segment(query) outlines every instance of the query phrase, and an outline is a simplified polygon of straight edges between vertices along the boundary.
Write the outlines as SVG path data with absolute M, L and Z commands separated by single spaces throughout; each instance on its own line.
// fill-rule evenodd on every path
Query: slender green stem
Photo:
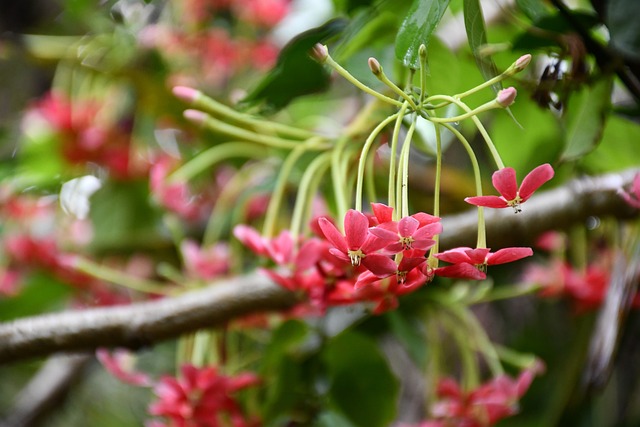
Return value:
M 414 111 L 418 111 L 418 107 L 412 97 L 405 92 L 389 79 L 381 69 L 381 72 L 375 75 L 377 78 L 391 89 L 395 93 L 404 99 L 410 106 Z
M 210 215 L 205 229 L 202 246 L 207 247 L 220 240 L 223 232 L 229 223 L 238 223 L 227 217 L 229 216 L 225 213 L 232 211 L 237 199 L 238 194 L 247 188 L 247 182 L 250 182 L 251 178 L 264 171 L 264 164 L 256 163 L 244 167 L 238 172 L 226 183 L 218 197 Z
M 505 167 L 503 162 L 497 150 L 484 126 L 481 122 L 476 116 L 472 116 L 471 118 L 474 123 L 483 137 L 490 151 L 495 162 L 499 169 L 501 169 Z M 435 95 L 430 97 L 425 101 L 429 102 L 432 100 L 445 100 L 454 103 L 467 112 L 473 111 L 465 103 L 453 97 L 444 95 Z M 425 116 L 426 119 L 429 120 L 429 116 Z
M 293 240 L 295 243 L 301 232 L 304 215 L 315 195 L 315 191 L 312 191 L 313 183 L 319 181 L 331 164 L 331 152 L 326 152 L 315 158 L 309 165 L 305 171 L 301 179 L 292 216 L 290 229 Z
M 400 219 L 396 216 L 399 214 L 396 204 L 396 156 L 398 145 L 399 134 L 402 127 L 402 123 L 408 108 L 408 104 L 406 101 L 399 110 L 394 126 L 391 143 L 390 150 L 388 189 L 388 200 L 389 206 L 394 208 L 394 219 Z
M 475 316 L 466 308 L 459 304 L 450 304 L 447 307 L 453 315 L 457 317 L 461 324 L 466 325 L 470 336 L 474 337 L 474 340 L 477 345 L 477 349 L 482 353 L 489 368 L 492 372 L 493 376 L 503 375 L 504 371 L 500 362 L 500 358 L 495 348 L 489 339 L 484 329 Z
M 375 140 L 381 131 L 391 122 L 395 120 L 399 113 L 397 113 L 388 117 L 377 125 L 366 140 L 361 152 L 358 166 L 356 190 L 355 205 L 355 209 L 362 212 L 362 193 L 363 183 L 366 161 L 367 160 L 369 151 Z
M 313 132 L 272 121 L 268 121 L 239 112 L 211 98 L 197 90 L 197 94 L 192 104 L 195 107 L 212 113 L 221 115 L 251 128 L 258 133 L 264 133 L 271 134 L 276 133 L 284 136 L 304 140 L 318 136 Z
M 488 80 L 479 85 L 459 94 L 453 95 L 456 98 L 463 98 L 491 86 L 504 80 L 510 76 L 503 73 Z
M 416 117 L 414 116 L 404 141 L 400 157 L 401 168 L 399 172 L 401 179 L 397 180 L 401 183 L 401 216 L 404 217 L 409 216 L 409 197 L 408 188 L 409 166 L 410 151 L 412 139 L 416 124 Z
M 74 259 L 73 266 L 76 270 L 102 280 L 134 290 L 145 293 L 164 295 L 170 295 L 174 293 L 175 289 L 169 289 L 162 283 L 140 278 L 124 273 L 119 270 L 95 263 L 85 258 L 78 257 Z
M 471 146 L 464 136 L 459 131 L 449 124 L 441 124 L 453 133 L 463 145 L 469 156 L 473 169 L 476 188 L 476 196 L 482 196 L 482 188 L 479 164 Z M 486 232 L 484 218 L 484 207 L 478 207 L 478 227 L 477 248 L 486 248 Z
M 442 314 L 437 318 L 443 326 L 453 338 L 457 346 L 460 353 L 460 359 L 462 363 L 462 381 L 463 389 L 467 391 L 473 389 L 479 385 L 480 381 L 480 376 L 474 352 L 470 345 L 470 332 L 461 327 L 460 319 L 449 309 L 449 305 L 445 305 L 440 311 Z
M 434 200 L 433 215 L 440 218 L 440 199 L 441 187 L 442 165 L 442 138 L 440 125 L 434 124 L 436 140 L 436 167 L 434 189 Z M 438 234 L 433 237 L 435 243 L 430 251 L 430 257 L 431 261 L 435 265 L 429 265 L 433 268 L 437 267 L 438 259 L 431 256 L 439 252 L 439 243 L 440 235 Z
M 537 359 L 534 355 L 531 354 L 518 352 L 510 348 L 505 347 L 494 343 L 494 347 L 497 353 L 501 360 L 507 363 L 520 369 L 525 369 L 529 368 L 534 365 Z
M 238 139 L 257 143 L 275 148 L 294 149 L 300 145 L 301 141 L 295 141 L 267 135 L 262 135 L 224 122 L 204 113 L 203 113 L 202 122 L 203 126 L 213 131 L 227 135 Z M 308 149 L 311 150 L 323 150 L 329 148 L 329 144 L 320 144 L 318 143 Z M 317 136 L 311 139 L 318 140 Z
M 348 209 L 348 204 L 347 195 L 345 190 L 346 176 L 346 170 L 343 170 L 341 161 L 344 161 L 345 153 L 345 148 L 350 138 L 343 136 L 337 142 L 332 154 L 331 163 L 331 173 L 334 191 L 334 195 L 336 203 L 337 214 L 337 218 L 342 218 L 345 216 Z M 341 224 L 341 220 L 337 222 Z
M 273 237 L 275 229 L 275 226 L 289 176 L 295 164 L 304 153 L 314 147 L 310 144 L 300 144 L 293 150 L 292 150 L 285 160 L 279 173 L 273 193 L 266 212 L 265 221 L 263 228 L 263 236 L 268 237 Z
M 494 99 L 480 106 L 461 115 L 450 117 L 437 118 L 437 117 L 430 116 L 430 121 L 437 123 L 453 123 L 461 121 L 472 117 L 484 112 L 500 108 L 504 108 Z
M 339 74 L 358 88 L 366 93 L 367 93 L 382 101 L 399 107 L 403 103 L 399 101 L 384 95 L 367 86 L 358 80 L 345 69 L 341 66 L 329 55 L 326 60 L 326 64 L 332 67 Z
M 189 180 L 212 165 L 228 158 L 239 157 L 262 158 L 268 154 L 268 150 L 264 147 L 254 143 L 233 141 L 214 146 L 198 154 L 192 159 L 172 173 L 167 179 L 169 183 Z
M 367 196 L 369 201 L 373 202 L 378 200 L 375 183 L 375 163 L 376 155 L 369 155 L 367 161 L 366 169 L 365 174 L 365 184 Z

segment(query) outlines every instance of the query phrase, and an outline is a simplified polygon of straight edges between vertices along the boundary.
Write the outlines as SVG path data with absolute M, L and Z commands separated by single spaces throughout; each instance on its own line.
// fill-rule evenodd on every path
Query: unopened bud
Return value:
M 320 63 L 324 63 L 326 60 L 328 56 L 328 50 L 327 46 L 320 43 L 318 43 L 313 46 L 312 51 L 312 56 Z
M 374 75 L 379 76 L 382 72 L 382 67 L 378 61 L 375 58 L 371 57 L 368 60 L 368 65 Z
M 517 59 L 515 63 L 514 62 L 514 67 L 517 72 L 519 72 L 525 69 L 531 61 L 532 57 L 530 54 L 526 54 Z
M 200 93 L 195 89 L 189 87 L 181 86 L 177 86 L 172 89 L 173 94 L 179 99 L 188 103 L 192 103 L 196 100 Z
M 183 112 L 184 117 L 188 120 L 192 122 L 200 125 L 204 124 L 207 118 L 207 114 L 201 111 L 190 109 L 188 109 Z
M 509 87 L 498 92 L 496 100 L 503 108 L 509 107 L 514 102 L 517 95 L 517 90 L 513 87 Z
M 427 55 L 427 49 L 425 45 L 423 44 L 422 43 L 419 47 L 419 55 L 421 58 L 425 58 Z

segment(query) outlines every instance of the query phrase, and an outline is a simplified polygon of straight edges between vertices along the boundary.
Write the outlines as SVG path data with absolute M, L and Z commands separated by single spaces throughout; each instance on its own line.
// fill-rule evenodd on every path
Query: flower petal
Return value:
M 318 220 L 318 224 L 324 235 L 327 240 L 336 248 L 341 252 L 346 253 L 348 250 L 346 242 L 343 235 L 338 231 L 334 224 L 329 221 L 328 219 L 323 217 Z
M 468 203 L 473 205 L 494 208 L 504 208 L 509 207 L 507 203 L 502 197 L 494 196 L 477 196 L 473 197 L 468 197 L 463 200 Z
M 392 275 L 396 274 L 398 266 L 392 259 L 387 256 L 375 254 L 370 255 L 362 259 L 361 263 L 372 273 L 376 276 L 381 278 L 388 277 Z
M 465 252 L 472 248 L 464 247 L 458 247 L 441 253 L 435 254 L 435 257 L 443 261 L 454 264 L 465 263 L 470 263 L 469 255 Z
M 368 235 L 369 222 L 367 218 L 363 213 L 353 209 L 351 209 L 345 214 L 344 225 L 346 242 L 348 249 L 355 250 L 361 248 L 365 241 Z
M 381 203 L 371 203 L 372 209 L 375 216 L 379 224 L 386 223 L 392 221 L 393 208 Z
M 494 186 L 503 197 L 508 201 L 515 199 L 517 195 L 518 188 L 516 178 L 516 173 L 514 169 L 509 167 L 505 167 L 495 172 L 492 176 L 492 182 Z
M 410 217 L 404 217 L 399 221 L 398 226 L 398 231 L 399 235 L 403 237 L 407 237 L 412 236 L 414 232 L 418 229 L 419 224 L 418 220 L 414 218 L 409 216 Z
M 492 254 L 487 257 L 487 265 L 495 265 L 502 264 L 518 260 L 533 255 L 532 249 L 528 247 L 511 247 L 507 248 L 501 249 Z
M 442 277 L 457 278 L 463 278 L 477 280 L 482 280 L 486 278 L 486 275 L 474 266 L 468 263 L 459 263 L 454 265 L 443 267 L 438 268 L 434 270 L 435 275 Z
M 544 164 L 537 167 L 530 172 L 524 179 L 519 190 L 519 195 L 523 202 L 527 200 L 540 186 L 550 180 L 554 175 L 554 169 L 548 164 Z

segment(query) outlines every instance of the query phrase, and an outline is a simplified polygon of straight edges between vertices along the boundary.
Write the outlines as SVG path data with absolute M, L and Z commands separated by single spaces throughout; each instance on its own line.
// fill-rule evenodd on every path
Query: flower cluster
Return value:
M 256 421 L 246 419 L 239 404 L 232 395 L 238 391 L 259 384 L 259 378 L 250 372 L 231 377 L 220 374 L 215 367 L 198 368 L 192 365 L 183 365 L 181 370 L 182 374 L 181 378 L 166 376 L 160 379 L 153 389 L 158 399 L 150 405 L 149 410 L 150 415 L 167 418 L 168 422 L 152 421 L 146 425 L 150 427 L 216 427 L 227 425 L 223 420 L 228 420 L 233 427 L 246 427 L 258 425 Z
M 505 375 L 498 376 L 470 391 L 464 391 L 455 380 L 448 378 L 441 380 L 436 391 L 438 400 L 431 408 L 432 419 L 418 424 L 413 427 L 447 427 L 451 426 L 462 427 L 488 427 L 493 426 L 501 420 L 518 412 L 518 402 L 530 386 L 535 376 L 543 372 L 545 367 L 539 362 L 526 369 L 516 378 Z
M 397 297 L 413 292 L 437 276 L 478 280 L 485 279 L 486 266 L 512 262 L 533 254 L 531 248 L 505 248 L 493 253 L 487 248 L 458 248 L 435 254 L 434 258 L 453 264 L 445 267 L 434 268 L 428 261 L 428 252 L 436 243 L 435 237 L 443 231 L 439 218 L 422 212 L 393 221 L 393 208 L 380 203 L 373 203 L 373 214 L 368 216 L 357 210 L 348 210 L 343 221 L 344 235 L 327 216 L 317 219 L 317 237 L 294 240 L 289 231 L 283 231 L 278 237 L 271 239 L 264 238 L 252 228 L 241 225 L 235 228 L 235 236 L 255 253 L 270 259 L 276 264 L 277 268 L 264 271 L 276 282 L 292 291 L 301 291 L 307 295 L 313 307 L 321 313 L 330 305 L 350 304 L 361 301 L 371 301 L 375 303 L 373 312 L 377 314 L 396 308 L 398 303 Z

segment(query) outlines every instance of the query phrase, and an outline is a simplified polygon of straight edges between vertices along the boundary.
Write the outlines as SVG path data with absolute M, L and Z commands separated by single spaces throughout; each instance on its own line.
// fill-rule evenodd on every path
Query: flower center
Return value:
M 411 236 L 407 236 L 409 237 L 401 237 L 399 241 L 403 248 L 403 250 L 409 250 L 412 248 L 412 244 L 414 240 Z
M 508 206 L 512 207 L 514 209 L 514 213 L 518 213 L 522 212 L 520 205 L 522 201 L 521 197 L 518 194 L 513 200 L 507 201 Z
M 359 249 L 355 251 L 351 250 L 348 250 L 347 253 L 351 261 L 352 266 L 359 266 L 361 262 L 361 259 L 365 257 L 366 255 Z

